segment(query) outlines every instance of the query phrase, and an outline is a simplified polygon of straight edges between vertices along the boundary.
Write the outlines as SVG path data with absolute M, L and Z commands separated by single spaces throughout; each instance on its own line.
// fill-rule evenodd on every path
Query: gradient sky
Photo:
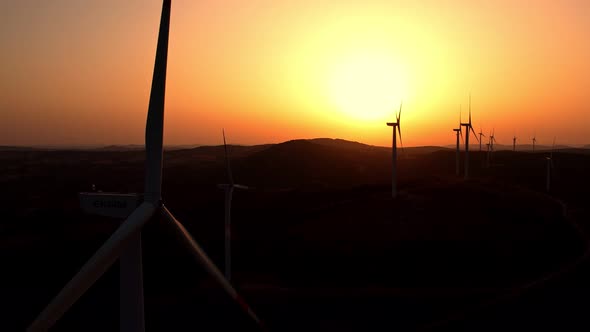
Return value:
M 499 143 L 510 144 L 514 134 L 528 141 L 535 132 L 540 144 L 550 144 L 555 135 L 559 144 L 590 144 L 590 2 L 586 0 L 544 1 L 479 1 L 475 0 L 379 1 L 256 1 L 208 1 L 174 0 L 172 6 L 166 101 L 165 144 L 221 144 L 221 128 L 225 126 L 229 142 L 245 144 L 272 143 L 297 138 L 334 137 L 380 145 L 390 145 L 391 128 L 385 126 L 403 98 L 402 131 L 405 146 L 453 144 L 460 103 L 465 113 L 471 91 L 474 126 L 487 132 L 494 127 Z M 29 145 L 142 144 L 161 7 L 161 0 L 112 0 L 90 1 L 67 0 L 1 1 L 0 7 L 0 145 Z

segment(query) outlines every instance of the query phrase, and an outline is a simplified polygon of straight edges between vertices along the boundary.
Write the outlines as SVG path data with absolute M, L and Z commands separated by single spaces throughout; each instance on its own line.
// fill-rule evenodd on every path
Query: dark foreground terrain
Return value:
M 462 330 L 484 331 L 531 330 L 589 331 L 590 265 L 587 236 L 589 229 L 590 154 L 574 151 L 554 152 L 555 169 L 552 192 L 545 193 L 545 153 L 496 151 L 490 168 L 483 167 L 484 153 L 472 153 L 472 180 L 466 181 L 454 175 L 455 151 L 439 148 L 409 148 L 399 156 L 400 195 L 396 201 L 390 198 L 390 150 L 351 142 L 323 139 L 250 147 L 231 146 L 235 181 L 256 187 L 250 192 L 235 192 L 232 211 L 234 231 L 234 283 L 271 331 Z M 121 223 L 117 220 L 82 214 L 76 193 L 90 190 L 92 184 L 104 191 L 141 192 L 143 187 L 143 151 L 44 151 L 24 150 L 0 151 L 1 218 L 0 227 L 0 331 L 22 331 Z M 220 291 L 185 250 L 165 220 L 155 219 L 143 230 L 146 325 L 148 331 L 221 330 L 256 330 L 247 317 Z M 219 266 L 223 269 L 223 194 L 215 184 L 226 182 L 222 146 L 165 152 L 163 192 L 166 204 Z M 118 267 L 116 263 L 56 325 L 54 331 L 101 331 L 118 329 Z

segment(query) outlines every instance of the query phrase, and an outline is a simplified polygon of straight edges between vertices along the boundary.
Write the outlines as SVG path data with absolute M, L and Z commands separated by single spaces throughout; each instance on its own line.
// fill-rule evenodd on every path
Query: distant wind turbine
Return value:
M 220 184 L 217 186 L 225 191 L 224 215 L 225 221 L 225 276 L 228 281 L 231 281 L 231 206 L 233 193 L 234 189 L 248 190 L 249 187 L 239 184 L 234 183 L 226 141 L 224 129 L 222 130 L 224 146 L 224 152 L 226 168 L 228 179 L 228 184 Z
M 495 129 L 493 129 L 491 134 L 490 137 L 491 150 L 493 153 L 494 149 L 494 144 L 498 142 L 497 141 L 495 137 Z
M 469 96 L 469 122 L 465 123 L 461 123 L 461 126 L 465 126 L 466 130 L 465 141 L 465 174 L 465 179 L 469 179 L 469 137 L 472 132 L 477 141 L 478 140 L 477 135 L 474 130 L 472 125 L 471 114 L 471 93 Z
M 460 175 L 460 144 L 459 140 L 460 134 L 462 139 L 461 128 L 456 128 L 458 129 L 453 129 L 454 132 L 456 132 L 456 175 Z
M 532 149 L 534 153 L 535 151 L 535 146 L 537 139 L 536 140 L 536 135 L 534 135 L 532 139 Z
M 459 127 L 455 129 L 452 130 L 457 133 L 456 134 L 456 175 L 459 176 L 460 174 L 460 142 L 459 140 L 460 136 L 462 141 L 463 139 L 462 133 L 461 118 L 461 105 L 460 108 L 460 116 Z
M 478 133 L 479 137 L 479 150 L 481 153 L 482 149 L 482 137 L 486 137 L 485 134 L 484 135 L 480 126 L 480 132 Z
M 515 136 L 513 136 L 513 151 L 516 151 L 516 143 L 517 137 Z
M 492 155 L 494 151 L 494 144 L 497 142 L 495 136 L 495 128 L 490 132 L 489 139 L 489 145 L 488 158 L 488 162 L 489 166 L 492 159 Z
M 393 130 L 392 141 L 392 198 L 397 198 L 397 159 L 396 128 L 399 135 L 400 140 L 400 144 L 403 150 L 402 136 L 401 133 L 401 125 L 400 118 L 401 120 L 402 103 L 400 103 L 400 108 L 398 113 L 396 116 L 396 122 L 386 122 L 387 126 L 391 126 Z
M 166 76 L 171 0 L 164 0 L 162 10 L 148 111 L 145 134 L 145 148 L 146 152 L 145 175 L 143 202 L 132 211 L 127 218 L 111 236 L 83 266 L 80 270 L 28 327 L 27 331 L 48 331 L 64 314 L 96 281 L 117 259 L 121 259 L 121 267 L 125 272 L 121 271 L 120 310 L 120 330 L 125 332 L 136 331 L 145 331 L 143 284 L 141 237 L 142 228 L 155 214 L 161 214 L 168 223 L 173 228 L 196 259 L 217 284 L 254 320 L 260 325 L 260 322 L 254 313 L 240 297 L 235 290 L 184 227 L 163 204 L 161 193 L 162 177 L 164 113 Z

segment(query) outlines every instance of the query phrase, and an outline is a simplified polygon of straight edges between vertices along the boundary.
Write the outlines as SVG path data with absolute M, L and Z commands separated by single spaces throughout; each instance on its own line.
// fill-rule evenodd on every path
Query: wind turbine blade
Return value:
M 45 331 L 51 328 L 56 321 L 60 319 L 63 315 L 96 281 L 119 257 L 126 246 L 128 240 L 135 234 L 140 231 L 142 227 L 153 215 L 156 209 L 154 205 L 148 202 L 144 202 L 136 209 L 132 213 L 111 236 L 83 266 L 80 270 L 39 315 L 28 328 L 27 331 Z
M 227 147 L 226 140 L 225 136 L 224 129 L 222 129 L 224 146 L 224 153 L 226 165 L 226 169 L 228 176 L 229 184 L 232 185 L 233 185 L 233 174 L 231 168 L 229 156 Z
M 245 190 L 253 189 L 253 188 L 243 185 L 238 184 L 234 184 L 233 186 L 238 189 Z
M 476 133 L 471 125 L 469 127 L 471 132 L 472 132 L 476 139 L 479 144 L 479 138 L 477 137 L 477 133 Z
M 146 154 L 145 200 L 154 203 L 161 200 L 162 167 L 163 149 L 163 133 L 164 109 L 168 44 L 171 0 L 164 0 L 162 9 L 155 62 L 148 111 L 145 136 Z
M 461 142 L 464 143 L 464 139 L 462 133 L 461 127 L 460 126 L 459 135 L 460 133 Z
M 396 118 L 398 125 L 398 129 L 399 127 L 401 116 L 403 101 L 400 103 L 400 107 L 399 112 Z
M 180 236 L 184 241 L 186 246 L 193 255 L 206 271 L 213 279 L 262 329 L 263 324 L 254 312 L 240 296 L 230 283 L 225 278 L 219 270 L 213 263 L 202 249 L 186 229 L 172 214 L 163 204 L 161 210 L 162 214 L 174 227 Z

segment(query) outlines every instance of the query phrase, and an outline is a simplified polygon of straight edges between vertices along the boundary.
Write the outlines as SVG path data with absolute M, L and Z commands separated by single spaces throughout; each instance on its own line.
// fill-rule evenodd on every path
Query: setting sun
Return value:
M 407 82 L 405 68 L 396 62 L 394 58 L 384 54 L 371 54 L 361 53 L 347 58 L 337 63 L 329 74 L 328 90 L 332 103 L 347 116 L 357 120 L 378 120 L 390 117 L 397 106 L 407 93 Z

